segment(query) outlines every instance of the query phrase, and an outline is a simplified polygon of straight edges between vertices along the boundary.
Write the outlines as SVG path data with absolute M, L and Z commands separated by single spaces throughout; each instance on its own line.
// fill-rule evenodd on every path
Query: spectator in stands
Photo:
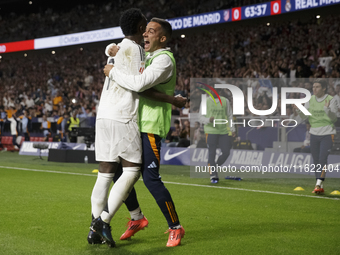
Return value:
M 53 110 L 54 105 L 52 105 L 52 99 L 51 101 L 50 96 L 46 96 L 46 98 L 44 102 L 43 113 L 48 115 L 52 115 L 51 114 Z
M 326 54 L 328 53 L 325 51 L 322 52 L 322 56 L 320 57 L 319 58 L 319 65 L 324 68 L 324 69 L 326 73 L 330 73 L 331 71 L 330 65 L 331 61 L 337 57 L 334 51 L 332 50 L 331 49 L 330 54 L 332 54 L 332 56 Z
M 58 107 L 59 103 L 63 101 L 62 95 L 61 91 L 58 91 L 56 97 L 53 98 L 53 110 L 58 110 Z
M 44 114 L 42 117 L 42 121 L 40 129 L 43 131 L 44 139 L 44 141 L 48 141 L 51 136 L 51 122 L 47 120 L 47 116 Z
M 179 143 L 178 141 L 177 147 L 186 147 L 190 146 L 190 128 L 189 121 L 182 129 L 179 136 Z
M 200 129 L 201 127 L 200 122 L 196 121 L 195 123 L 194 130 L 193 143 L 196 144 L 197 144 L 200 137 Z
M 202 128 L 200 128 L 199 131 L 198 141 L 196 147 L 197 148 L 207 148 L 206 140 L 206 136 L 204 132 L 204 129 Z
M 26 109 L 34 107 L 35 105 L 34 101 L 30 94 L 30 92 L 27 96 L 26 100 L 25 101 L 25 105 Z
M 17 130 L 17 120 L 15 115 L 17 111 L 14 106 L 15 105 L 10 104 L 9 109 L 5 110 L 7 114 L 7 119 L 10 123 L 10 129 L 12 137 L 12 143 L 14 147 L 15 150 L 18 150 L 20 146 L 19 145 L 16 140 L 17 138 L 18 133 Z
M 29 127 L 30 125 L 30 118 L 28 114 L 28 112 L 29 111 L 25 110 L 23 112 L 24 116 L 23 114 L 21 122 L 22 124 L 22 132 L 24 136 L 25 140 L 24 138 L 25 141 L 30 141 Z
M 57 126 L 57 130 L 60 136 L 62 142 L 67 142 L 67 140 L 69 132 L 68 127 L 69 117 L 69 113 L 65 111 L 65 113 L 64 113 L 61 121 L 60 126 Z
M 2 104 L 0 107 L 0 133 L 4 132 L 3 131 L 4 124 L 6 120 L 7 115 L 4 109 L 4 107 Z
M 187 117 L 189 115 L 190 105 L 190 100 L 189 99 L 184 107 L 183 109 L 182 107 L 181 114 L 180 116 L 184 117 L 182 116 Z
M 80 125 L 80 121 L 78 117 L 77 116 L 77 112 L 78 111 L 74 110 L 72 116 L 73 117 L 70 117 L 67 123 L 68 127 L 68 132 L 70 133 L 74 127 L 79 127 Z M 77 137 L 75 136 L 70 136 L 69 138 L 71 143 L 76 143 L 77 141 Z
M 168 146 L 171 147 L 176 146 L 179 140 L 180 132 L 181 132 L 180 123 L 178 119 L 177 118 L 174 122 L 174 127 L 171 127 L 166 138 L 165 143 L 168 143 Z

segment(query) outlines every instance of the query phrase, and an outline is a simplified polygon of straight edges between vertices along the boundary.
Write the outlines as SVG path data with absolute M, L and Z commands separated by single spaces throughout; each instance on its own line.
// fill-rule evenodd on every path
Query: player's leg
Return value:
M 118 166 L 118 162 L 99 162 L 99 170 L 96 182 L 92 192 L 91 199 L 91 204 L 92 216 L 93 220 L 91 224 L 91 230 L 88 235 L 88 242 L 91 244 L 102 243 L 102 240 L 105 240 L 110 247 L 114 247 L 115 243 L 112 238 L 111 233 L 111 228 L 109 223 L 103 223 L 100 217 L 107 203 L 107 196 L 111 182 L 115 172 L 117 171 Z
M 325 177 L 327 169 L 327 162 L 328 156 L 333 145 L 332 137 L 331 135 L 327 135 L 325 136 L 321 136 L 320 139 L 320 146 L 319 163 L 321 166 L 321 172 L 317 171 L 315 172 L 316 176 L 318 183 L 317 183 L 320 187 L 320 193 L 323 193 L 324 191 L 323 186 L 323 182 L 325 179 Z M 316 169 L 318 169 L 317 166 Z
M 124 202 L 126 206 L 130 213 L 131 219 L 133 221 L 142 219 L 144 216 L 142 212 L 141 211 L 137 197 L 136 191 L 134 187 L 133 187 L 127 198 Z M 122 168 L 120 167 L 113 178 L 113 181 L 116 182 L 122 174 Z
M 224 134 L 226 135 L 221 135 L 220 134 L 218 144 L 219 142 L 219 148 L 220 148 L 222 153 L 219 157 L 217 161 L 217 165 L 221 166 L 227 159 L 229 157 L 232 146 L 233 137 L 228 135 L 229 134 Z
M 141 152 L 142 151 L 140 134 L 136 122 L 132 121 L 125 123 L 111 121 L 111 125 L 108 125 L 108 130 L 112 130 L 112 140 L 110 144 L 110 155 L 118 156 L 123 168 L 123 173 L 115 183 L 111 189 L 107 202 L 108 206 L 108 211 L 103 211 L 100 216 L 100 217 L 95 220 L 92 225 L 93 229 L 103 238 L 110 247 L 114 247 L 115 243 L 112 238 L 109 224 L 123 202 L 128 196 L 133 186 L 140 176 Z
M 107 204 L 107 196 L 114 174 L 117 170 L 118 166 L 118 163 L 110 162 L 99 162 L 99 170 L 96 182 L 93 189 L 91 197 L 91 203 L 92 221 L 100 216 Z M 88 243 L 93 244 L 98 244 L 102 243 L 102 239 L 100 235 L 96 233 L 91 229 L 87 237 Z
M 110 223 L 115 214 L 128 196 L 135 183 L 138 179 L 140 175 L 140 167 L 138 164 L 134 164 L 121 159 L 122 164 L 123 168 L 123 172 L 119 179 L 116 181 L 111 189 L 107 202 L 107 211 L 103 211 L 98 219 L 92 224 L 93 228 L 105 241 L 110 247 L 114 247 L 115 243 L 112 237 Z
M 107 195 L 113 178 L 118 167 L 118 163 L 116 162 L 100 162 L 98 171 L 99 170 L 98 174 L 97 179 L 92 192 L 91 199 L 92 214 L 94 218 L 98 218 L 100 216 L 104 209 L 107 203 Z
M 101 213 L 101 217 L 104 222 L 109 223 L 115 214 L 126 199 L 131 191 L 134 185 L 139 178 L 140 174 L 140 164 L 138 164 L 121 159 L 122 167 L 123 167 L 122 174 L 114 184 L 110 192 L 108 199 L 108 212 L 104 211 Z
M 142 230 L 146 227 L 148 226 L 148 221 L 142 212 L 137 199 L 137 195 L 134 186 L 129 194 L 129 195 L 124 202 L 126 206 L 129 211 L 131 218 L 128 223 L 127 225 L 127 229 L 122 235 L 119 240 L 124 240 L 131 239 L 131 237 L 135 235 L 138 231 Z M 116 173 L 113 179 L 115 183 L 122 174 L 122 168 L 120 168 Z
M 143 161 L 142 168 L 142 172 L 143 180 L 146 186 L 155 199 L 158 205 L 167 221 L 169 228 L 170 233 L 168 242 L 166 246 L 175 246 L 179 245 L 183 236 L 185 232 L 179 221 L 178 215 L 176 211 L 175 206 L 169 191 L 164 185 L 159 174 L 160 160 L 160 144 L 161 138 L 157 135 L 145 133 L 141 133 L 142 137 L 143 152 L 142 155 Z
M 321 143 L 320 136 L 318 136 L 311 134 L 311 143 L 310 141 L 311 147 L 311 152 L 313 160 L 313 163 L 315 167 L 314 170 L 320 163 L 320 149 Z M 315 172 L 316 182 L 315 188 L 312 193 L 319 193 L 322 191 L 321 188 L 322 181 L 318 175 L 319 174 Z M 309 166 L 310 169 L 313 166 Z
M 99 170 L 96 182 L 93 189 L 91 197 L 91 208 L 92 212 L 93 220 L 91 224 L 91 230 L 88 236 L 88 243 L 100 243 L 101 241 L 99 235 L 94 227 L 94 225 L 98 220 L 105 207 L 107 204 L 107 195 L 114 175 L 118 168 L 119 164 L 119 158 L 117 154 L 113 153 L 111 147 L 114 141 L 112 126 L 112 124 L 109 120 L 101 119 L 97 119 L 96 124 L 95 152 L 96 156 L 96 160 L 100 162 L 99 165 Z M 109 233 L 106 235 L 111 236 L 110 226 L 108 224 L 104 226 L 104 230 Z M 109 239 L 109 243 L 114 247 L 114 241 Z M 102 225 L 100 231 L 103 228 Z
M 220 135 L 216 134 L 207 134 L 206 143 L 207 141 L 208 153 L 208 161 L 209 171 L 211 183 L 215 184 L 218 183 L 219 179 L 218 174 L 216 170 L 216 160 L 215 162 L 216 155 L 216 151 L 218 143 L 218 140 Z

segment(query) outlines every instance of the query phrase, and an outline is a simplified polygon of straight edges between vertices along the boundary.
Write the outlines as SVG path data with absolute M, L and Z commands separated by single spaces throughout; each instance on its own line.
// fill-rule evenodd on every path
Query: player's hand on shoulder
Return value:
M 109 77 L 109 74 L 111 70 L 114 66 L 115 65 L 109 64 L 107 66 L 106 64 L 103 70 L 103 71 L 105 75 L 105 76 Z
M 187 98 L 186 97 L 182 97 L 180 94 L 178 96 L 177 94 L 174 98 L 174 103 L 173 103 L 176 107 L 180 108 L 184 107 L 187 101 Z
M 108 54 L 112 57 L 115 57 L 117 53 L 118 52 L 120 47 L 116 45 L 112 45 L 108 50 Z

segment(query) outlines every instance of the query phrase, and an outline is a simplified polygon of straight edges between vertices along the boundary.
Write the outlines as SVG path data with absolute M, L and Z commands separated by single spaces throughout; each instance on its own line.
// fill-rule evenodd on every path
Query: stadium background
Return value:
M 290 77 L 292 64 L 296 78 L 323 77 L 331 78 L 332 83 L 329 89 L 334 95 L 338 93 L 336 84 L 340 83 L 340 57 L 339 4 L 326 7 L 315 8 L 284 14 L 186 29 L 176 30 L 170 45 L 176 57 L 178 74 L 175 94 L 180 94 L 190 98 L 190 78 L 229 77 L 242 78 L 256 71 L 255 77 L 264 78 Z M 2 113 L 2 145 L 12 151 L 11 140 L 7 139 L 10 129 L 4 117 L 4 110 L 10 105 L 14 105 L 18 115 L 25 106 L 28 94 L 34 99 L 34 105 L 30 110 L 32 121 L 31 137 L 33 141 L 41 140 L 42 134 L 40 130 L 42 113 L 47 113 L 52 124 L 52 132 L 56 132 L 56 116 L 62 116 L 64 112 L 78 110 L 83 118 L 82 126 L 94 126 L 96 108 L 104 79 L 102 71 L 107 59 L 102 51 L 111 40 L 63 47 L 5 53 L 0 53 L 0 105 Z M 0 45 L 13 42 L 88 31 L 118 26 L 119 14 L 130 6 L 141 8 L 149 20 L 153 16 L 169 19 L 249 5 L 265 3 L 265 1 L 120 1 L 116 3 L 108 1 L 60 1 L 56 2 L 36 1 L 0 1 Z M 334 238 L 339 222 L 335 212 L 339 202 L 329 194 L 332 190 L 339 189 L 338 179 L 329 180 L 329 191 L 326 196 L 330 201 L 315 202 L 309 194 L 313 186 L 313 180 L 277 179 L 268 181 L 256 180 L 221 184 L 221 188 L 230 188 L 230 194 L 219 193 L 215 203 L 210 205 L 214 211 L 223 214 L 230 211 L 230 201 L 236 202 L 242 195 L 242 189 L 292 194 L 295 186 L 309 186 L 308 192 L 302 193 L 304 201 L 285 201 L 281 197 L 278 202 L 287 206 L 290 203 L 300 209 L 298 217 L 279 219 L 273 215 L 267 222 L 262 217 L 260 221 L 264 225 L 277 221 L 284 225 L 291 221 L 296 222 L 308 216 L 308 220 L 298 226 L 297 235 L 293 234 L 295 227 L 284 228 L 285 236 L 277 232 L 277 238 L 287 238 L 287 243 L 292 245 L 292 249 L 276 244 L 279 248 L 272 253 L 292 253 L 313 254 L 316 248 L 317 239 L 308 240 L 309 246 L 293 242 L 292 239 L 310 235 L 315 231 L 327 232 L 328 240 L 321 245 L 325 254 L 336 254 L 339 248 Z M 75 166 L 71 164 L 36 163 L 29 157 L 4 152 L 0 153 L 1 163 L 2 179 L 7 196 L 12 189 L 12 180 L 23 177 L 14 170 L 31 166 L 24 175 L 30 181 L 36 178 L 30 170 L 76 172 L 80 174 L 93 169 L 96 165 Z M 188 118 L 189 106 L 182 109 L 173 108 L 173 120 L 180 119 L 180 135 L 174 143 L 164 144 L 163 158 L 168 146 L 176 146 L 181 137 L 194 144 L 195 123 L 190 123 L 191 128 L 185 129 L 185 122 Z M 171 183 L 184 181 L 193 185 L 207 185 L 206 181 L 189 180 L 189 168 L 176 168 L 164 165 L 164 175 Z M 32 244 L 27 245 L 30 250 L 25 251 L 20 249 L 2 245 L 7 254 L 37 252 L 37 242 L 49 243 L 38 235 Z M 320 222 L 315 215 L 307 213 L 319 205 L 329 213 L 326 217 L 329 223 L 321 228 L 312 228 Z M 59 90 L 62 94 L 63 102 L 53 111 L 47 111 Z M 333 51 L 335 55 L 328 70 L 320 65 L 318 58 L 322 56 L 333 56 Z M 197 250 L 192 246 L 183 246 L 183 252 L 190 253 L 207 251 L 205 246 Z M 262 142 L 269 133 L 254 130 L 252 136 Z M 261 245 L 255 248 L 254 253 L 260 252 L 271 253 L 265 242 L 260 241 Z M 197 200 L 190 195 L 192 207 L 196 207 L 201 203 L 208 203 L 212 199 L 208 197 L 203 201 Z M 5 203 L 0 212 L 7 214 L 14 210 L 22 211 Z M 257 148 L 263 150 L 273 147 L 278 152 L 288 150 L 274 147 L 274 143 Z M 244 204 L 235 206 L 234 220 L 238 209 L 246 208 L 249 201 L 243 200 Z M 215 247 L 219 247 L 218 251 L 229 250 L 221 244 L 224 240 L 216 238 L 220 244 L 214 243 Z M 302 124 L 302 129 L 296 142 L 302 143 L 305 130 Z M 28 234 L 23 232 L 16 237 L 15 233 L 9 243 L 15 243 L 16 239 Z M 71 249 L 72 253 L 81 253 L 82 242 L 78 240 L 76 252 Z M 270 207 L 275 207 L 274 197 L 264 198 L 265 203 L 274 203 Z M 243 252 L 226 241 L 231 249 L 231 253 Z M 277 206 L 289 216 L 296 210 L 285 210 L 286 207 Z M 208 229 L 217 228 L 212 219 L 207 222 Z M 226 220 L 235 232 L 238 225 L 231 220 Z M 0 236 L 2 243 L 6 241 L 7 234 L 1 231 Z M 251 227 L 240 226 L 241 231 L 247 232 Z M 250 138 L 245 136 L 246 131 L 239 131 L 239 136 L 243 132 L 242 139 Z M 59 210 L 63 210 L 61 198 L 56 200 L 60 205 Z M 264 211 L 252 205 L 259 215 Z M 52 242 L 55 247 L 59 247 L 58 238 Z M 236 245 L 242 246 L 242 241 L 233 239 Z M 273 232 L 272 227 L 266 226 L 264 231 Z M 124 252 L 139 252 L 128 247 Z M 250 238 L 250 246 L 259 240 Z M 147 244 L 143 244 L 144 252 L 148 254 Z M 223 234 L 223 238 L 228 238 L 223 230 L 216 231 Z M 47 253 L 58 254 L 51 249 L 47 249 Z M 244 220 L 250 215 L 243 215 L 239 219 Z M 276 136 L 271 142 L 283 139 Z M 172 151 L 174 153 L 183 150 L 179 148 Z M 16 232 L 16 226 L 8 232 Z M 54 189 L 45 192 L 51 195 Z M 213 213 L 206 210 L 203 215 Z M 89 110 L 84 113 L 81 107 Z M 196 217 L 188 214 L 186 220 L 191 217 Z M 176 192 L 174 196 L 183 197 Z M 172 164 L 184 164 L 177 161 Z M 260 224 L 253 228 L 262 228 Z M 151 199 L 146 203 L 154 203 Z M 143 186 L 137 183 L 137 188 Z M 96 248 L 99 252 L 104 250 Z

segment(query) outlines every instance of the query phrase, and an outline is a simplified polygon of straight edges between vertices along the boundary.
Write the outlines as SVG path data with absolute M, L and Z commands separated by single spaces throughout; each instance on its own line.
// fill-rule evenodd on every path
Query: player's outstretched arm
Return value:
M 120 86 L 133 91 L 140 92 L 144 91 L 158 84 L 168 81 L 172 74 L 173 66 L 171 59 L 163 54 L 163 55 L 158 56 L 153 60 L 152 64 L 147 67 L 141 75 L 127 75 L 123 73 L 118 69 L 111 66 L 112 71 L 111 69 L 108 75 L 105 71 L 105 75 L 109 77 L 111 80 L 115 80 Z
M 179 108 L 180 108 L 184 107 L 187 101 L 187 98 L 180 96 L 182 95 L 172 96 L 168 95 L 164 93 L 160 92 L 153 88 L 151 88 L 149 89 L 139 93 L 139 95 L 156 101 L 169 103 Z

